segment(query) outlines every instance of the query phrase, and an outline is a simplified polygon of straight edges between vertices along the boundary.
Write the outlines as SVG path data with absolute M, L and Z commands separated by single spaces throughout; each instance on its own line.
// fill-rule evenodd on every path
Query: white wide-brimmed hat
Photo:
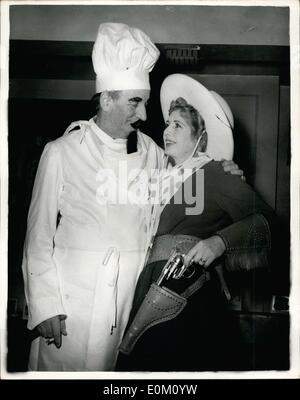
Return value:
M 206 153 L 215 160 L 218 161 L 222 159 L 231 160 L 233 156 L 234 148 L 234 144 L 232 131 L 234 124 L 233 115 L 227 102 L 218 94 L 205 88 L 200 82 L 186 75 L 180 74 L 172 74 L 165 79 L 162 85 L 160 95 L 162 111 L 164 120 L 168 120 L 170 106 L 171 102 L 180 97 L 184 98 L 187 102 L 197 109 L 204 120 L 208 138 L 207 148 Z
M 153 68 L 160 54 L 158 49 L 148 36 L 144 32 L 137 28 L 121 23 L 104 23 L 99 26 L 97 37 L 93 47 L 92 58 L 93 65 L 96 76 L 96 92 L 120 90 L 150 89 L 149 74 Z

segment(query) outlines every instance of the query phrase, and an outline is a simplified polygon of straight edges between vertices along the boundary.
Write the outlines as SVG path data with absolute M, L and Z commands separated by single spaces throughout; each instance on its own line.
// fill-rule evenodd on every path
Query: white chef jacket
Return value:
M 112 138 L 102 131 L 92 120 L 72 124 L 65 135 L 46 145 L 40 161 L 34 185 L 29 213 L 22 268 L 25 282 L 25 292 L 29 310 L 28 328 L 32 329 L 43 321 L 56 315 L 66 315 L 67 336 L 62 336 L 62 345 L 59 350 L 53 345 L 47 345 L 44 338 L 38 338 L 32 342 L 29 365 L 29 370 L 70 371 L 108 371 L 114 369 L 118 348 L 128 319 L 137 280 L 143 265 L 149 225 L 149 205 L 113 201 L 111 188 L 119 183 L 120 166 L 124 173 L 124 165 L 132 174 L 127 186 L 128 191 L 136 190 L 142 169 L 152 174 L 150 170 L 161 167 L 164 152 L 147 136 L 138 131 L 138 151 L 129 155 L 126 151 L 126 140 Z M 103 170 L 113 171 L 109 179 L 103 180 Z M 58 211 L 61 217 L 57 227 Z M 72 131 L 77 124 L 80 129 Z

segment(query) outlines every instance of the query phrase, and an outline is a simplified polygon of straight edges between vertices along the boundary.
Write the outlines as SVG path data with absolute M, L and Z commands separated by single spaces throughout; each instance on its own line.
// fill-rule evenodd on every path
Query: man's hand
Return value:
M 223 158 L 222 162 L 222 166 L 224 170 L 224 172 L 229 172 L 234 175 L 239 175 L 244 182 L 246 180 L 243 170 L 239 169 L 239 167 L 234 161 L 230 160 L 224 160 Z
M 222 255 L 226 249 L 225 245 L 221 237 L 217 235 L 216 235 L 204 240 L 200 240 L 187 254 L 184 258 L 184 264 L 189 265 L 194 262 L 194 263 L 198 263 L 204 267 L 207 268 L 214 260 Z
M 65 322 L 66 316 L 64 315 L 58 315 L 44 321 L 40 324 L 37 327 L 38 330 L 41 336 L 47 339 L 49 339 L 48 344 L 54 343 L 57 348 L 60 348 L 62 344 L 62 335 L 67 336 L 66 326 Z

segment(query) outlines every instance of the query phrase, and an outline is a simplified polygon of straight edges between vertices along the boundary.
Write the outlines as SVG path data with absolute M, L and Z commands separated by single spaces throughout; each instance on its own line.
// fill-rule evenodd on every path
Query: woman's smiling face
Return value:
M 192 134 L 192 130 L 190 122 L 188 118 L 184 118 L 179 110 L 174 110 L 169 116 L 168 120 L 166 122 L 166 127 L 164 131 L 164 136 L 165 154 L 172 158 L 177 165 L 181 163 L 191 156 L 197 141 L 197 137 Z

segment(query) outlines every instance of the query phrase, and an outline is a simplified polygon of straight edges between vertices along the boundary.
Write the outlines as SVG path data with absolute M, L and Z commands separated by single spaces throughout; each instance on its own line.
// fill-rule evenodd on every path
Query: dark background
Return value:
M 151 97 L 148 108 L 148 120 L 141 130 L 150 135 L 160 145 L 163 124 L 159 100 L 159 89 L 164 78 L 174 72 L 188 73 L 225 97 L 232 109 L 235 119 L 235 160 L 244 171 L 247 179 L 273 208 L 277 215 L 281 240 L 281 257 L 276 256 L 270 271 L 260 271 L 232 276 L 232 288 L 236 297 L 232 308 L 240 327 L 245 362 L 240 369 L 289 369 L 289 315 L 284 306 L 272 307 L 275 295 L 278 304 L 284 300 L 281 296 L 289 296 L 289 214 L 290 151 L 289 84 L 288 8 L 258 7 L 157 7 L 139 6 L 122 7 L 110 6 L 86 7 L 37 6 L 13 6 L 11 10 L 10 73 L 8 150 L 9 148 L 9 236 L 8 283 L 9 291 L 8 314 L 8 371 L 25 371 L 31 337 L 26 328 L 26 313 L 21 266 L 27 215 L 35 173 L 41 153 L 46 143 L 59 137 L 72 121 L 89 119 L 95 114 L 91 101 L 94 85 L 94 74 L 90 57 L 94 32 L 99 23 L 107 20 L 131 23 L 145 30 L 155 41 L 161 52 L 161 56 L 151 75 Z M 90 24 L 88 29 L 82 14 L 88 15 Z M 174 20 L 177 25 L 174 36 Z M 96 25 L 94 13 L 98 15 Z

